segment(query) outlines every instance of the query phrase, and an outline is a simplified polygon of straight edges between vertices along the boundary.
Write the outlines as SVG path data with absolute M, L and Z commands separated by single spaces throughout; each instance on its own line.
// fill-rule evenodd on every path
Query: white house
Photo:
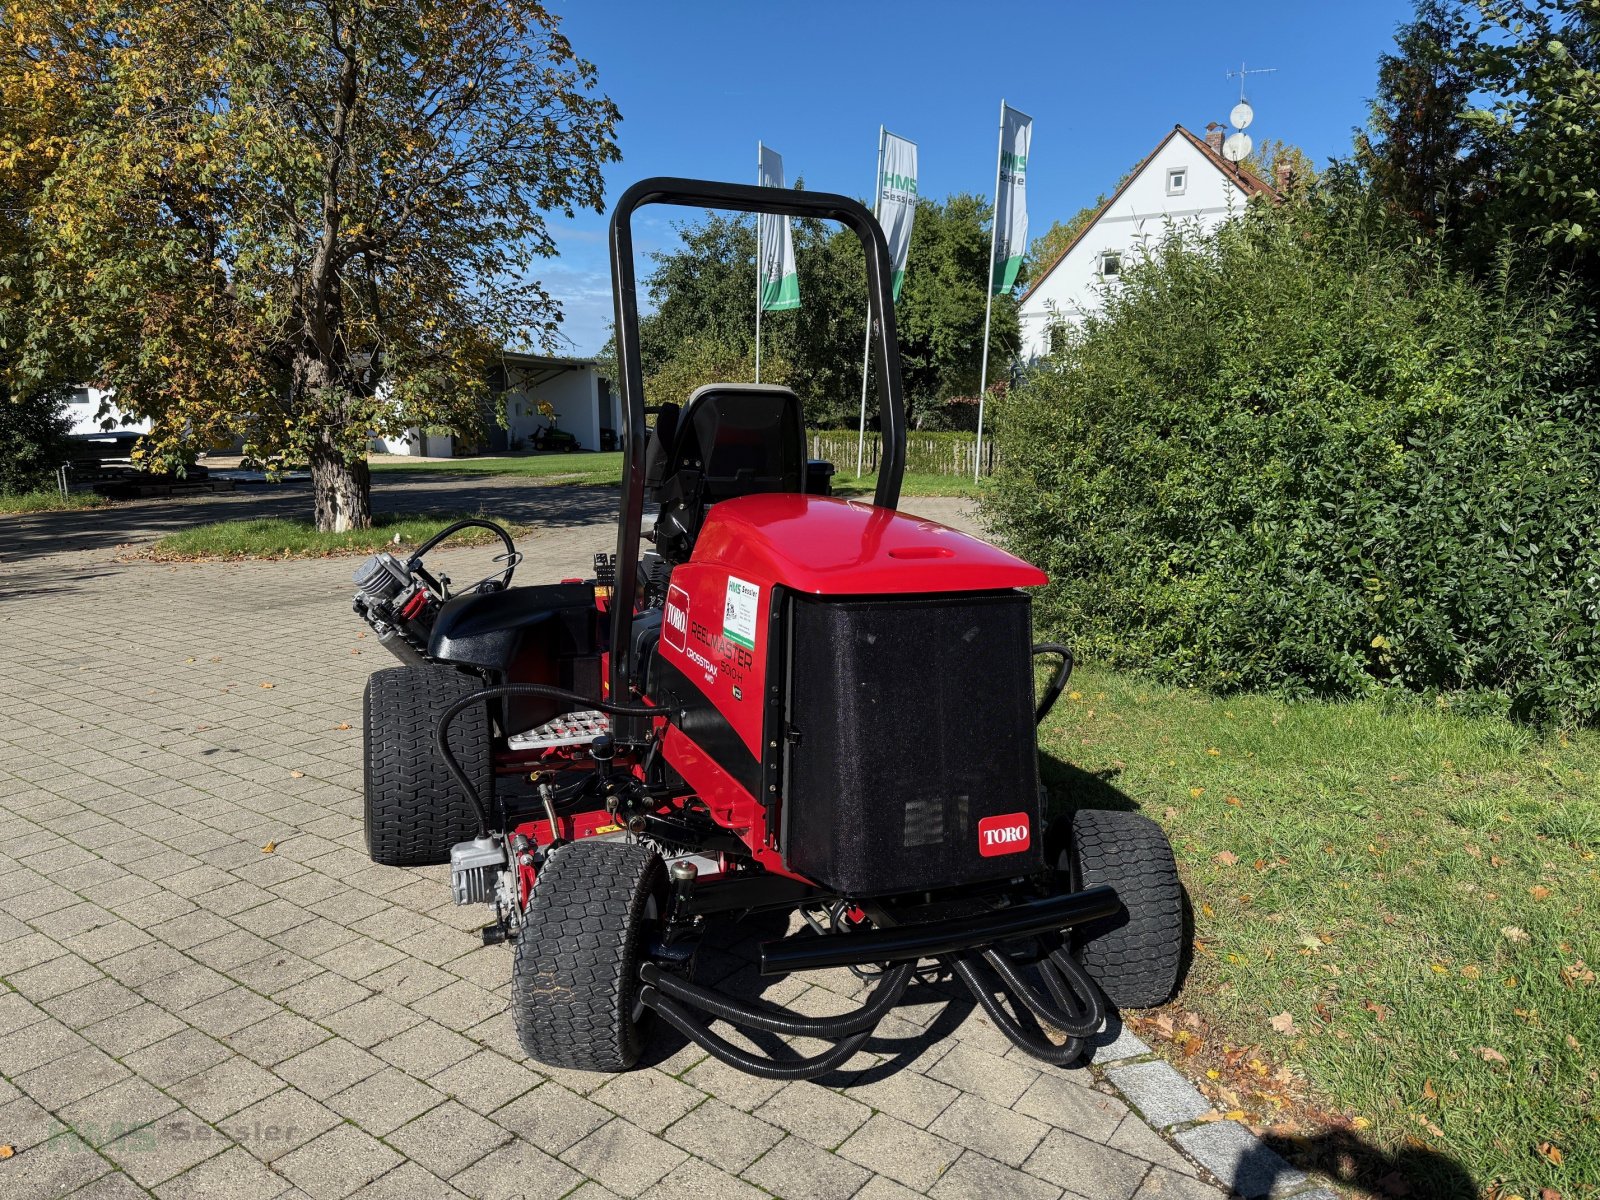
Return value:
M 149 418 L 130 418 L 111 402 L 111 392 L 88 386 L 76 386 L 68 394 L 67 414 L 72 418 L 71 434 L 78 435 L 102 433 L 104 423 L 109 422 L 111 432 L 126 430 L 138 433 L 150 432 L 151 424 Z M 100 416 L 102 404 L 105 404 L 105 417 Z
M 618 399 L 592 359 L 550 357 L 505 351 L 490 371 L 490 385 L 496 404 L 504 404 L 506 423 L 503 427 L 493 415 L 487 423 L 485 451 L 501 452 L 530 449 L 535 433 L 553 423 L 539 411 L 546 402 L 554 411 L 554 424 L 560 430 L 573 435 L 583 451 L 615 447 L 620 414 Z M 412 428 L 399 438 L 373 439 L 372 450 L 383 453 L 449 456 L 454 452 L 454 438 L 428 435 Z
M 1204 139 L 1177 125 L 1132 172 L 1090 222 L 1053 262 L 1042 268 L 1020 300 L 1021 356 L 1027 362 L 1047 354 L 1053 329 L 1065 323 L 1077 323 L 1100 306 L 1105 288 L 1114 285 L 1123 268 L 1151 239 L 1160 237 L 1169 222 L 1210 230 L 1243 210 L 1247 202 L 1258 195 L 1276 199 L 1275 190 L 1248 170 L 1221 156 L 1223 129 L 1213 123 Z

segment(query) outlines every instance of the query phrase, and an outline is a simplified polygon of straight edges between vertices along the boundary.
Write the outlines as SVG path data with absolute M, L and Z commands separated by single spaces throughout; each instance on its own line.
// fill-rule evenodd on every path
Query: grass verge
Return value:
M 465 458 L 434 462 L 389 461 L 372 463 L 372 470 L 377 474 L 404 473 L 475 475 L 514 475 L 541 479 L 549 483 L 581 485 L 620 485 L 623 458 L 619 452 L 579 452 L 575 453 Z M 901 489 L 904 496 L 976 496 L 978 486 L 969 478 L 927 474 L 907 474 Z M 871 497 L 878 477 L 870 473 L 859 480 L 842 466 L 833 478 L 834 494 L 852 498 Z
M 111 502 L 93 492 L 70 492 L 65 498 L 56 489 L 43 489 L 24 493 L 0 493 L 0 515 L 18 515 L 54 511 L 79 510 L 106 506 Z
M 512 475 L 542 479 L 551 483 L 586 485 L 620 485 L 622 458 L 621 452 L 574 452 L 490 457 L 471 457 L 432 462 L 390 461 L 371 463 L 371 470 L 378 474 L 401 473 L 471 475 Z
M 317 532 L 310 519 L 270 518 L 219 521 L 196 526 L 161 538 L 148 550 L 148 557 L 163 561 L 189 561 L 215 559 L 272 559 L 318 557 L 346 554 L 368 554 L 394 546 L 396 537 L 403 547 L 416 546 L 445 527 L 466 517 L 486 514 L 455 513 L 377 514 L 371 529 L 333 533 Z M 449 539 L 449 546 L 468 546 L 498 542 L 490 532 L 480 529 L 467 529 Z M 515 535 L 519 527 L 489 515 Z
M 1195 908 L 1194 962 L 1179 1004 L 1138 1026 L 1160 1048 L 1187 1058 L 1216 1101 L 1311 1157 L 1364 1145 L 1372 1154 L 1346 1154 L 1371 1188 L 1398 1195 L 1393 1179 L 1409 1176 L 1410 1195 L 1456 1195 L 1463 1169 L 1486 1195 L 1590 1197 L 1600 1168 L 1600 734 L 1544 736 L 1498 719 L 1471 719 L 1422 705 L 1293 703 L 1262 697 L 1217 698 L 1084 668 L 1040 734 L 1054 800 L 1083 807 L 1137 806 L 1167 827 Z M 1325 1120 L 1308 1122 L 1297 1096 L 1323 1106 Z

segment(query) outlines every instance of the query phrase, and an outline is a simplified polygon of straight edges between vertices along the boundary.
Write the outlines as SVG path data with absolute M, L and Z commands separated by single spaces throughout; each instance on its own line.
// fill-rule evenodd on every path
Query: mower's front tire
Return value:
M 477 834 L 478 820 L 475 810 L 435 750 L 438 717 L 457 701 L 484 685 L 476 678 L 445 664 L 382 669 L 369 676 L 363 703 L 364 755 L 364 825 L 369 854 L 376 864 L 398 866 L 434 865 L 448 862 L 450 847 Z M 451 727 L 449 745 L 485 803 L 492 803 L 493 769 L 490 725 L 486 705 L 475 705 L 458 715 Z
M 1072 815 L 1068 837 L 1055 865 L 1070 872 L 1075 887 L 1083 889 L 1106 884 L 1115 889 L 1123 907 L 1116 914 L 1077 928 L 1073 941 L 1076 956 L 1109 999 L 1120 1008 L 1146 1008 L 1163 1004 L 1175 994 L 1180 981 L 1185 940 L 1184 896 L 1170 844 L 1161 826 L 1138 813 L 1082 809 Z M 1064 840 L 1047 836 L 1047 845 Z
M 512 1009 L 521 1046 L 532 1059 L 552 1066 L 613 1073 L 628 1070 L 637 1062 L 644 1043 L 643 1023 L 633 1013 L 640 986 L 639 971 L 665 892 L 665 871 L 659 855 L 640 844 L 586 838 L 553 850 L 539 871 L 516 943 L 512 982 Z

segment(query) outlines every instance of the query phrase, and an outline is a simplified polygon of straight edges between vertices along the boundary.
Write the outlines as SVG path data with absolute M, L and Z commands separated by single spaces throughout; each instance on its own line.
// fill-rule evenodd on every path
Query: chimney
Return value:
M 1220 155 L 1222 150 L 1225 127 L 1213 121 L 1206 126 L 1205 142 L 1212 151 Z
M 1286 163 L 1280 163 L 1275 168 L 1275 188 L 1280 193 L 1286 193 L 1290 188 L 1293 181 L 1293 169 L 1291 165 Z

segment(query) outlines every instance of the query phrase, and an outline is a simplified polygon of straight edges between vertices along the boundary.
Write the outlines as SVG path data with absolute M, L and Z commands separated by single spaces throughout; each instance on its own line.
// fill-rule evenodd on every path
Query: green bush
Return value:
M 1393 236 L 1360 202 L 1326 197 L 1254 212 L 1203 241 L 1173 235 L 1126 275 L 1104 310 L 1013 395 L 998 431 L 1002 464 L 984 502 L 988 522 L 1013 547 L 1051 572 L 1039 620 L 1088 655 L 1210 689 L 1261 688 L 1335 696 L 1401 688 L 1537 719 L 1594 721 L 1600 709 L 1600 411 L 1590 379 L 1597 346 L 1589 318 L 1558 285 L 1514 279 L 1508 266 L 1487 286 L 1452 273 L 1423 245 Z
M 27 493 L 51 485 L 57 468 L 68 459 L 67 435 L 72 425 L 59 391 L 21 396 L 0 394 L 0 493 Z

